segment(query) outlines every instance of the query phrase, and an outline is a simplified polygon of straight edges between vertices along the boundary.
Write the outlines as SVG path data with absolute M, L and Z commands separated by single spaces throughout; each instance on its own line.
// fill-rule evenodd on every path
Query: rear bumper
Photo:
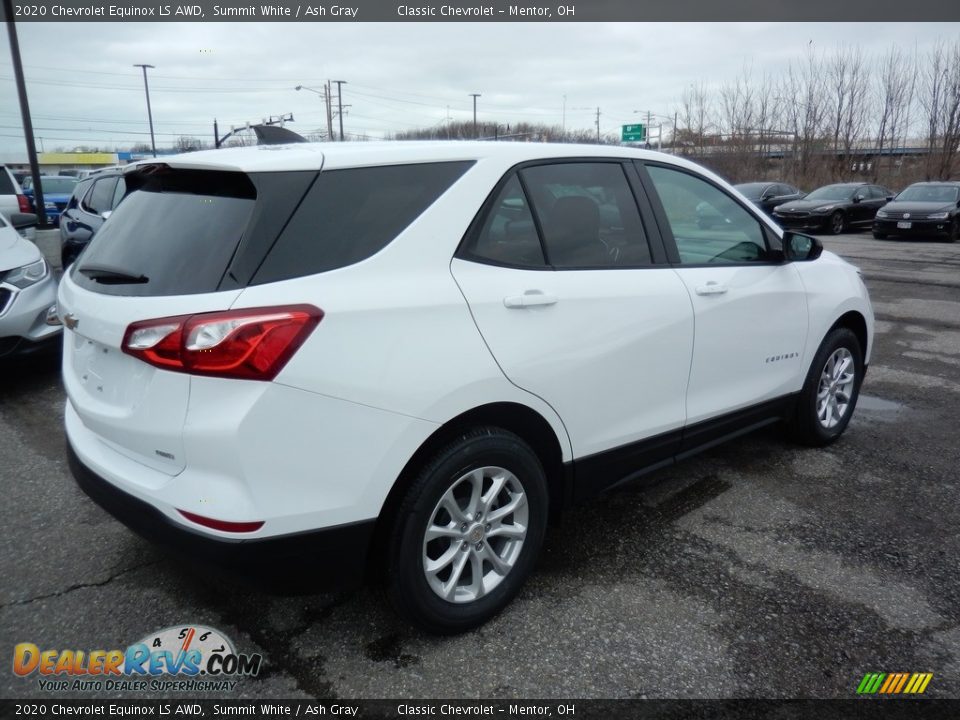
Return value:
M 67 440 L 67 462 L 79 487 L 96 503 L 142 537 L 179 552 L 189 558 L 213 563 L 229 570 L 251 575 L 257 578 L 295 584 L 301 579 L 312 588 L 337 589 L 355 587 L 362 582 L 375 526 L 374 519 L 319 530 L 257 539 L 227 539 L 206 535 L 176 524 L 156 508 L 118 488 L 86 466 Z

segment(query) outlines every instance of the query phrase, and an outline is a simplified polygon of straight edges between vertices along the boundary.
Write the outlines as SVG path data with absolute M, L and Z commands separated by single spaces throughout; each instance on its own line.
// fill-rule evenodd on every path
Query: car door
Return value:
M 851 216 L 854 223 L 861 224 L 871 221 L 876 211 L 875 201 L 870 186 L 863 185 L 856 189 L 853 196 L 855 201 L 852 207 Z
M 760 198 L 760 208 L 766 213 L 772 213 L 773 208 L 777 205 L 780 204 L 778 186 L 775 184 L 770 184 L 761 191 Z
M 783 262 L 778 240 L 754 213 L 714 182 L 687 169 L 656 163 L 647 163 L 639 168 L 645 179 L 668 255 L 689 293 L 695 315 L 695 337 L 686 408 L 688 426 L 785 396 L 800 389 L 805 371 L 801 364 L 807 331 L 808 313 L 806 294 L 799 275 L 793 264 Z M 719 227 L 702 230 L 691 220 L 693 208 L 702 203 L 709 203 L 725 220 Z M 693 436 L 684 441 L 696 444 Z
M 587 162 L 570 161 L 527 164 L 511 172 L 498 184 L 466 237 L 450 267 L 491 352 L 510 381 L 548 402 L 564 421 L 576 459 L 593 456 L 587 465 L 595 469 L 594 488 L 674 453 L 685 418 L 685 397 L 693 339 L 693 310 L 683 282 L 666 263 L 662 247 L 643 224 L 634 192 L 639 190 L 634 169 L 618 161 L 598 160 Z

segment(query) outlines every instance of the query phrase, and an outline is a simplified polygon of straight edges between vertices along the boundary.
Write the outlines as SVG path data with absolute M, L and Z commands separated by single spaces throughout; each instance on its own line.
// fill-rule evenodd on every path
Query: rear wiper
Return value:
M 112 268 L 104 266 L 86 266 L 79 269 L 79 272 L 90 278 L 90 279 L 103 284 L 141 284 L 149 282 L 149 278 L 141 274 L 135 275 L 121 269 Z

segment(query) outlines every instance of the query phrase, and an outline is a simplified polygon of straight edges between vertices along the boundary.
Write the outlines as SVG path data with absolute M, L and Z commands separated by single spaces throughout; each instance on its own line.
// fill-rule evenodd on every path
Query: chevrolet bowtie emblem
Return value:
M 78 327 L 79 323 L 79 319 L 73 315 L 68 313 L 63 316 L 63 323 L 68 329 L 73 330 Z

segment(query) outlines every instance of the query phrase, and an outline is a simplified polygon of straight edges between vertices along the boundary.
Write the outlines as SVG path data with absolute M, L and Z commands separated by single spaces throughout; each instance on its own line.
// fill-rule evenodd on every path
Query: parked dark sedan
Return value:
M 764 212 L 771 215 L 775 207 L 785 203 L 804 198 L 804 193 L 794 186 L 778 181 L 766 181 L 764 182 L 753 182 L 738 184 L 733 186 L 743 195 Z
M 909 186 L 878 212 L 873 225 L 874 238 L 882 239 L 888 236 L 907 236 L 937 238 L 956 243 L 960 234 L 960 182 L 920 182 Z
M 57 225 L 60 215 L 67 204 L 77 184 L 77 180 L 71 177 L 53 176 L 40 176 L 40 181 L 44 199 L 44 208 L 47 219 L 53 226 Z M 31 212 L 36 212 L 32 180 L 29 176 L 24 179 L 22 186 L 23 194 L 27 197 L 31 207 Z
M 885 187 L 864 183 L 841 183 L 824 186 L 809 193 L 805 198 L 780 205 L 774 210 L 773 217 L 783 228 L 823 231 L 838 235 L 848 229 L 871 225 L 878 210 L 892 198 L 893 193 Z
M 60 225 L 61 247 L 61 261 L 64 268 L 71 264 L 86 246 L 94 234 L 123 198 L 126 191 L 126 184 L 120 169 L 107 169 L 91 175 L 78 184 L 63 213 Z

